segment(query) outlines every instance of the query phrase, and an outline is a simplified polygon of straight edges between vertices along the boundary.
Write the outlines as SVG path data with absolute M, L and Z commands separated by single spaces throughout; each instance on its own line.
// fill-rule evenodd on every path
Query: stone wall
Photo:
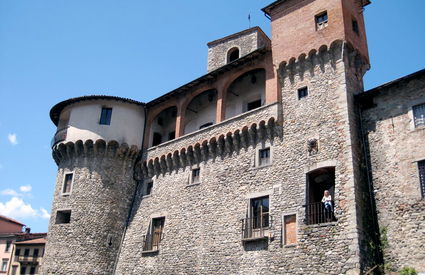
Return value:
M 421 195 L 417 162 L 425 159 L 425 148 L 423 144 L 425 137 L 425 127 L 414 129 L 411 106 L 425 102 L 425 75 L 422 74 L 406 80 L 402 80 L 371 92 L 370 96 L 363 98 L 362 102 L 366 109 L 362 112 L 365 135 L 369 146 L 371 170 L 380 228 L 382 232 L 381 236 L 384 253 L 385 263 L 393 269 L 397 270 L 405 266 L 410 266 L 421 272 L 425 272 L 425 202 Z
M 54 157 L 58 164 L 58 171 L 48 235 L 48 240 L 43 268 L 43 274 L 111 274 L 117 255 L 136 185 L 133 179 L 133 172 L 134 162 L 139 151 L 135 146 L 130 148 L 125 145 L 119 145 L 115 142 L 106 143 L 99 139 L 95 144 L 90 140 L 83 143 L 79 141 L 73 143 L 61 144 L 53 149 Z M 64 173 L 73 172 L 73 184 L 71 193 L 65 197 L 62 193 Z M 71 210 L 71 219 L 69 224 L 56 224 L 56 214 L 58 210 Z
M 261 139 L 251 140 L 247 147 L 230 151 L 219 156 L 169 170 L 157 170 L 153 178 L 154 186 L 151 195 L 143 197 L 140 189 L 136 196 L 136 202 L 124 240 L 117 268 L 117 274 L 280 274 L 284 273 L 297 274 L 356 274 L 367 267 L 362 265 L 360 257 L 359 238 L 360 223 L 356 206 L 358 193 L 355 186 L 359 177 L 354 167 L 352 138 L 349 125 L 351 118 L 348 95 L 346 68 L 349 63 L 341 60 L 341 47 L 336 44 L 333 48 L 299 61 L 293 68 L 280 68 L 282 95 L 283 100 L 278 108 L 278 123 L 281 134 L 273 137 L 265 136 Z M 337 221 L 318 225 L 307 225 L 305 219 L 307 173 L 323 167 L 335 167 L 335 205 Z M 250 198 L 266 195 L 270 197 L 270 214 L 273 220 L 268 241 L 241 242 L 241 219 L 246 217 Z M 164 235 L 158 253 L 143 253 L 143 235 L 148 234 L 151 218 L 165 217 Z M 282 241 L 282 217 L 287 214 L 297 214 L 297 245 L 285 246 Z M 158 148 L 147 152 L 146 159 L 174 152 L 177 148 L 194 146 L 191 135 L 162 145 Z M 271 146 L 272 164 L 264 167 L 255 167 L 257 149 Z M 195 167 L 201 167 L 201 180 L 199 184 L 189 184 L 191 171 Z M 307 141 L 313 138 L 318 140 L 318 152 L 308 153 Z M 308 85 L 309 95 L 300 101 L 297 96 L 297 89 Z M 260 111 L 256 122 L 269 119 Z M 224 136 L 234 128 L 218 128 Z M 213 127 L 207 131 L 215 132 Z

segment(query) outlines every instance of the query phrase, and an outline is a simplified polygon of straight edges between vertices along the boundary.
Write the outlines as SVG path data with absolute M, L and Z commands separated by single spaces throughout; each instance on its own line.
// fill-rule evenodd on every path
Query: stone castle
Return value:
M 208 43 L 208 73 L 148 103 L 110 96 L 87 96 L 69 99 L 55 105 L 50 112 L 51 119 L 58 128 L 52 144 L 53 156 L 58 168 L 43 274 L 368 274 L 399 270 L 406 266 L 425 273 L 425 148 L 422 144 L 425 139 L 425 69 L 368 91 L 363 90 L 363 76 L 370 67 L 363 12 L 370 0 L 278 0 L 262 9 L 272 24 L 271 40 L 257 26 Z

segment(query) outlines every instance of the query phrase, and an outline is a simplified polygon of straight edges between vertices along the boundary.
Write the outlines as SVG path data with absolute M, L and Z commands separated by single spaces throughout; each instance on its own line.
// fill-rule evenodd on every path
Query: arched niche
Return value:
M 150 127 L 150 137 L 149 142 L 150 146 L 155 146 L 167 141 L 175 139 L 176 122 L 177 112 L 177 107 L 173 106 L 166 109 L 159 113 L 152 122 Z
M 193 98 L 190 102 L 186 108 L 185 112 L 184 121 L 184 134 L 187 134 L 209 126 L 215 124 L 216 116 L 216 110 L 217 92 L 214 88 L 203 92 Z
M 265 69 L 256 69 L 245 73 L 234 80 L 227 90 L 226 95 L 226 104 L 225 119 L 227 119 L 240 114 L 257 108 L 265 104 Z

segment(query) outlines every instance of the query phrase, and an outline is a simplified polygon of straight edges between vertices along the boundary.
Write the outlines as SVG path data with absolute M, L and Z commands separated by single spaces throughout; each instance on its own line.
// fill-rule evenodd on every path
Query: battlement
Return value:
M 117 158 L 130 161 L 136 159 L 139 153 L 139 148 L 134 145 L 130 146 L 125 143 L 121 144 L 114 140 L 107 142 L 105 140 L 99 139 L 94 142 L 89 139 L 84 141 L 80 140 L 73 142 L 61 143 L 57 145 L 52 148 L 52 155 L 55 161 L 58 165 L 62 162 L 66 161 L 71 160 L 76 157 L 80 157 L 84 158 L 88 157 L 95 158 Z

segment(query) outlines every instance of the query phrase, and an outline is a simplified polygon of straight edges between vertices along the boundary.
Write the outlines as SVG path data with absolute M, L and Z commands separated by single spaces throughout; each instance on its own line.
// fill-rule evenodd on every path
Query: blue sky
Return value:
M 81 0 L 1 0 L 0 5 L 0 214 L 5 214 L 21 221 L 37 232 L 46 232 L 57 168 L 51 156 L 50 144 L 55 128 L 48 115 L 50 108 L 59 101 L 72 97 L 90 94 L 105 94 L 131 98 L 146 102 L 196 78 L 206 73 L 207 48 L 205 43 L 249 27 L 247 16 L 251 13 L 251 26 L 257 25 L 270 35 L 270 23 L 260 10 L 273 0 L 224 0 L 204 1 L 194 0 L 178 1 L 160 0 L 152 1 L 128 0 L 124 1 L 100 0 L 85 1 Z M 365 88 L 369 89 L 412 72 L 425 68 L 425 0 L 376 0 L 364 10 L 372 68 L 365 77 Z

